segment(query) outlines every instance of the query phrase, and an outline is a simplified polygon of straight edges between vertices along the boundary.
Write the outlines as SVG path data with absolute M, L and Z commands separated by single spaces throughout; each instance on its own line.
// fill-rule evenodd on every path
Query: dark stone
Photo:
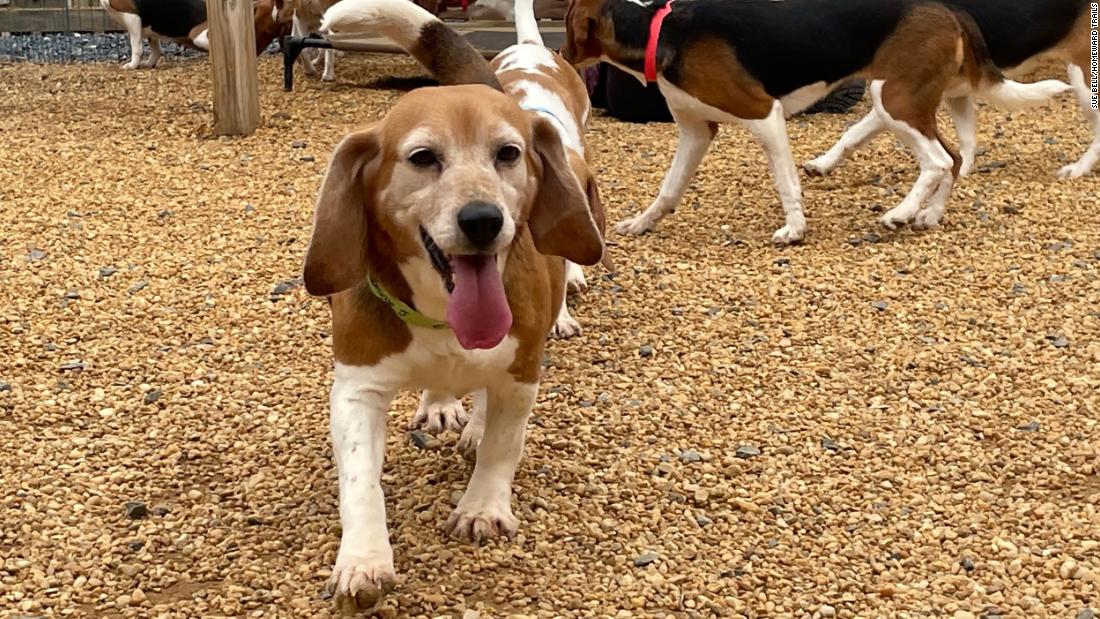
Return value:
M 847 241 L 847 243 L 854 247 L 856 247 L 860 246 L 863 242 L 863 239 L 853 238 Z
M 145 542 L 141 540 L 136 540 L 129 543 L 129 548 L 134 551 L 138 551 L 145 547 Z
M 580 400 L 578 403 L 579 407 L 584 408 L 588 408 L 593 406 L 595 404 L 591 401 L 587 400 Z
M 69 290 L 64 293 L 64 298 L 70 300 L 77 300 L 81 298 L 80 292 L 73 290 Z
M 153 514 L 161 518 L 171 512 L 167 507 L 162 506 L 158 506 L 153 509 Z
M 298 278 L 283 281 L 277 284 L 274 288 L 271 294 L 271 299 L 274 301 L 278 301 L 280 297 L 303 285 L 303 279 Z
M 148 286 L 148 282 L 145 280 L 140 280 L 134 284 L 127 290 L 132 294 L 136 293 L 144 289 Z
M 266 524 L 264 520 L 257 516 L 250 516 L 246 518 L 246 523 L 251 526 L 261 526 Z
M 633 561 L 634 567 L 642 567 L 647 566 L 655 562 L 659 559 L 659 555 L 655 552 L 650 551 L 637 556 Z
M 980 165 L 976 168 L 979 173 L 989 173 L 996 169 L 1005 168 L 1007 165 L 1007 163 L 1002 161 L 993 161 L 988 163 Z
M 74 360 L 61 364 L 59 368 L 61 372 L 70 371 L 81 371 L 85 369 L 85 366 L 83 362 L 78 360 Z
M 306 148 L 308 142 L 301 140 L 296 140 L 291 143 L 291 148 L 299 149 Z
M 970 572 L 975 569 L 975 565 L 973 561 L 970 557 L 965 557 L 960 561 L 960 565 L 965 571 Z
M 1022 208 L 1012 205 L 1004 205 L 1001 209 L 1004 214 L 1013 215 L 1018 214 L 1022 212 Z
M 790 266 L 790 258 L 779 258 L 774 261 L 775 266 Z
M 881 236 L 873 232 L 866 235 L 863 239 L 865 242 L 875 244 L 881 242 L 882 238 Z
M 739 458 L 746 459 L 752 458 L 761 455 L 761 450 L 755 446 L 749 445 L 742 445 L 737 448 L 734 455 Z
M 9 392 L 12 390 L 12 386 L 8 383 L 4 382 L 0 382 L 0 392 Z
M 687 449 L 680 452 L 679 457 L 681 461 L 687 463 L 691 463 L 700 462 L 702 458 L 701 454 L 695 450 L 691 449 Z
M 879 311 L 885 311 L 888 307 L 888 302 L 880 300 L 879 301 L 875 301 L 871 303 L 871 307 Z
M 821 444 L 822 448 L 831 451 L 839 451 L 840 447 L 834 440 L 828 437 L 821 438 Z
M 152 404 L 156 402 L 161 396 L 163 392 L 159 389 L 155 389 L 146 393 L 143 399 L 145 404 Z
M 46 253 L 42 250 L 36 248 L 30 250 L 28 254 L 28 260 L 33 262 L 41 260 L 46 257 Z
M 412 444 L 420 449 L 428 449 L 435 446 L 436 442 L 434 438 L 427 434 L 421 431 L 413 431 L 409 434 Z
M 704 514 L 698 514 L 695 519 L 698 525 L 702 527 L 706 527 L 712 524 L 714 522 Z
M 164 219 L 169 217 L 173 215 L 173 211 L 169 209 L 165 209 L 158 212 L 157 217 L 160 219 Z
M 143 502 L 138 501 L 130 501 L 125 504 L 125 511 L 128 517 L 133 520 L 144 519 L 150 514 L 147 507 Z
M 109 266 L 104 266 L 99 269 L 99 276 L 102 278 L 107 278 L 113 275 L 119 271 L 116 267 L 108 265 Z
M 644 345 L 640 347 L 639 351 L 640 357 L 647 358 L 652 356 L 654 351 L 653 347 L 649 345 Z
M 1024 432 L 1033 433 L 1040 431 L 1041 425 L 1037 422 L 1032 421 L 1027 424 L 1018 427 L 1018 429 Z
M 1065 348 L 1069 346 L 1069 342 L 1063 335 L 1057 334 L 1051 334 L 1046 336 L 1046 338 L 1051 344 L 1053 346 L 1057 348 Z
M 315 157 L 311 155 L 304 155 L 299 158 L 300 161 L 305 162 L 313 162 L 315 161 Z

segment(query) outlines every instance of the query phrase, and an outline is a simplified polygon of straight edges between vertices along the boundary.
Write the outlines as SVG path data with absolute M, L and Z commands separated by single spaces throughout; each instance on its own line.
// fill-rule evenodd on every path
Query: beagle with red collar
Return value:
M 336 374 L 331 395 L 331 433 L 338 474 L 342 537 L 330 584 L 339 606 L 351 609 L 372 607 L 396 581 L 381 485 L 387 413 L 394 394 L 403 389 L 420 389 L 452 399 L 474 392 L 474 413 L 459 442 L 476 450 L 476 463 L 466 492 L 444 527 L 455 537 L 477 540 L 515 534 L 518 524 L 510 506 L 513 477 L 523 449 L 526 420 L 535 401 L 546 339 L 557 318 L 564 298 L 565 260 L 588 265 L 602 260 L 605 243 L 590 210 L 589 191 L 576 175 L 556 121 L 504 94 L 488 63 L 458 35 L 435 21 L 418 26 L 417 58 L 433 57 L 444 81 L 475 84 L 418 89 L 402 97 L 380 122 L 345 137 L 334 153 L 317 202 L 312 236 L 304 267 L 304 283 L 311 294 L 330 297 Z
M 636 0 L 572 0 L 567 17 L 567 39 L 562 54 L 574 65 L 583 66 L 603 59 L 644 80 L 657 82 L 679 127 L 680 137 L 674 159 L 656 200 L 645 212 L 618 225 L 620 233 L 643 234 L 676 208 L 721 122 L 739 121 L 747 126 L 764 148 L 783 206 L 786 223 L 772 235 L 774 243 L 787 244 L 802 241 L 806 228 L 798 170 L 791 154 L 784 118 L 812 104 L 839 82 L 854 76 L 868 77 L 875 114 L 917 157 L 921 170 L 914 187 L 901 203 L 883 216 L 882 223 L 891 228 L 910 223 L 920 228 L 938 225 L 962 162 L 953 147 L 939 137 L 935 112 L 945 92 L 964 85 L 995 103 L 1045 100 L 1051 95 L 1049 84 L 1023 85 L 1006 80 L 989 57 L 980 33 L 972 22 L 940 3 L 922 0 L 848 0 L 832 2 L 816 0 L 682 0 L 675 2 Z
M 169 40 L 181 45 L 209 51 L 209 41 L 205 0 L 100 0 L 101 8 L 127 31 L 130 40 L 131 60 L 123 65 L 123 69 L 136 69 L 140 67 L 155 67 L 162 55 L 160 40 Z M 287 33 L 289 25 L 279 23 L 274 19 L 273 0 L 258 0 L 253 3 L 254 22 L 257 54 L 261 53 L 277 38 Z M 148 38 L 151 52 L 149 59 L 142 64 L 142 38 Z
M 944 0 L 945 4 L 966 12 L 976 23 L 988 45 L 991 58 L 998 67 L 1007 72 L 1024 72 L 1044 60 L 1055 60 L 1067 64 L 1070 82 L 1093 135 L 1091 145 L 1079 160 L 1061 168 L 1057 175 L 1066 179 L 1088 175 L 1100 160 L 1100 112 L 1094 107 L 1092 86 L 1098 78 L 1091 68 L 1091 7 L 1096 5 L 1088 0 L 1014 0 L 1010 2 L 992 2 L 988 0 Z M 958 133 L 962 160 L 960 175 L 965 175 L 973 169 L 977 147 L 977 116 L 973 90 L 965 83 L 946 93 L 948 110 Z M 851 128 L 830 151 L 805 165 L 808 173 L 827 174 L 836 168 L 846 156 L 884 129 L 880 119 L 873 113 Z
M 520 106 L 549 120 L 563 142 L 570 170 L 586 192 L 593 216 L 602 234 L 605 222 L 596 182 L 586 158 L 585 130 L 591 111 L 587 90 L 582 79 L 561 56 L 545 47 L 539 30 L 533 0 L 516 0 L 515 5 L 517 44 L 505 49 L 492 60 L 491 68 L 504 89 Z M 325 13 L 321 31 L 342 33 L 363 32 L 386 36 L 414 56 L 443 84 L 465 83 L 473 79 L 468 73 L 476 61 L 460 61 L 459 58 L 473 58 L 479 54 L 463 39 L 427 10 L 407 0 L 343 0 Z M 460 430 L 468 419 L 460 400 L 447 395 L 425 392 L 409 427 L 436 432 L 442 429 Z M 581 332 L 581 326 L 570 314 L 564 299 L 565 292 L 583 290 L 587 285 L 583 271 L 577 263 L 566 261 L 566 284 L 551 335 L 562 338 L 571 337 Z M 611 269 L 610 258 L 605 253 L 604 266 Z M 468 452 L 469 444 L 460 443 Z M 476 414 L 472 423 L 479 423 Z

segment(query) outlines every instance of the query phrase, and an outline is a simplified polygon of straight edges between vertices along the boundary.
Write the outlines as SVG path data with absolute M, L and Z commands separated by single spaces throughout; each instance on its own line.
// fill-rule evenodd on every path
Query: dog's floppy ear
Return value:
M 304 266 L 303 278 L 308 293 L 318 296 L 327 296 L 355 286 L 366 274 L 367 211 L 375 197 L 366 191 L 366 180 L 379 156 L 380 148 L 376 130 L 372 127 L 349 135 L 337 146 L 333 155 L 316 203 L 312 235 Z
M 602 236 L 589 208 L 589 199 L 568 164 L 560 137 L 550 121 L 533 112 L 533 148 L 537 165 L 541 168 L 539 186 L 528 217 L 528 223 L 536 247 L 541 254 L 560 256 L 578 264 L 593 265 L 600 261 L 604 252 Z

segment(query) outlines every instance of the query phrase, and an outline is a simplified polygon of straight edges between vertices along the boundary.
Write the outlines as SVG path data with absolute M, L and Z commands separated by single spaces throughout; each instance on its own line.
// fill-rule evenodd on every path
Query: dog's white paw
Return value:
M 824 156 L 820 156 L 803 164 L 803 168 L 808 175 L 815 176 L 826 176 L 835 170 L 838 164 Z
M 477 543 L 497 537 L 513 538 L 518 529 L 519 521 L 513 514 L 508 502 L 484 502 L 477 500 L 468 501 L 465 495 L 462 500 L 449 517 L 445 525 L 446 532 L 456 538 Z
M 901 211 L 897 207 L 885 213 L 880 220 L 885 227 L 891 230 L 895 230 L 908 225 L 912 222 L 912 217 Z
M 942 213 L 936 211 L 930 208 L 927 208 L 920 211 L 914 219 L 912 227 L 918 230 L 924 230 L 936 228 L 940 225 L 942 218 Z
M 648 232 L 653 228 L 653 223 L 648 220 L 650 219 L 643 214 L 632 218 L 621 221 L 616 226 L 616 230 L 619 234 L 639 236 Z
M 468 421 L 468 416 L 462 404 L 461 400 L 449 397 L 434 397 L 426 390 L 422 395 L 418 409 L 409 424 L 409 429 L 422 429 L 433 434 L 438 433 L 445 429 L 457 432 L 461 431 Z
M 130 62 L 122 64 L 121 67 L 124 70 L 136 70 L 141 66 L 141 62 Z
M 469 461 L 474 461 L 476 458 L 476 454 L 484 433 L 484 420 L 475 414 L 466 425 L 463 429 L 455 448 L 460 453 Z
M 329 590 L 332 594 L 337 608 L 346 614 L 372 610 L 383 597 L 395 588 L 396 574 L 392 559 L 392 553 L 380 553 L 376 556 L 345 555 L 341 552 L 338 556 L 329 584 Z
M 790 245 L 799 243 L 804 239 L 806 227 L 804 223 L 800 225 L 786 225 L 775 231 L 772 236 L 772 243 L 778 245 Z
M 583 331 L 580 325 L 569 313 L 564 313 L 563 315 L 559 315 L 551 332 L 551 336 L 558 339 L 568 339 L 580 334 Z
M 588 286 L 583 270 L 581 267 L 570 262 L 566 266 L 566 279 L 567 291 L 570 293 L 577 293 L 586 290 Z
M 1082 170 L 1078 162 L 1062 167 L 1057 173 L 1058 178 L 1068 179 L 1081 178 L 1088 174 L 1088 170 Z
M 327 82 L 334 82 L 336 78 L 334 73 L 327 72 L 322 75 L 322 81 Z

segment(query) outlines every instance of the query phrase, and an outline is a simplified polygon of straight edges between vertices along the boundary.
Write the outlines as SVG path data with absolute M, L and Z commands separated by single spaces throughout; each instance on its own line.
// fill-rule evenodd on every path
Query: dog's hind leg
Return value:
M 156 35 L 150 35 L 148 39 L 151 52 L 149 59 L 141 65 L 144 67 L 151 68 L 155 68 L 162 56 L 162 51 L 159 39 Z
M 876 111 L 872 110 L 862 119 L 846 131 L 838 142 L 826 153 L 804 164 L 803 168 L 808 174 L 822 176 L 829 174 L 834 170 L 852 153 L 864 145 L 874 137 L 887 128 L 881 117 Z
M 1058 176 L 1065 178 L 1076 178 L 1088 175 L 1100 160 L 1100 111 L 1092 108 L 1092 93 L 1087 79 L 1087 74 L 1090 70 L 1087 62 L 1083 65 L 1074 63 L 1069 65 L 1069 79 L 1081 108 L 1093 133 L 1093 139 L 1090 146 L 1077 162 L 1064 167 L 1058 172 Z
M 123 69 L 131 70 L 139 68 L 141 66 L 143 30 L 141 19 L 137 14 L 117 11 L 111 8 L 108 0 L 101 0 L 101 3 L 105 10 L 121 24 L 127 32 L 131 50 L 131 54 L 130 61 L 122 65 Z
M 883 215 L 881 223 L 892 230 L 913 221 L 921 207 L 935 190 L 940 187 L 953 166 L 953 159 L 935 135 L 935 110 L 915 110 L 914 106 L 901 104 L 906 92 L 906 85 L 896 89 L 884 96 L 884 80 L 876 80 L 871 83 L 870 91 L 875 110 L 882 118 L 888 128 L 915 154 L 920 166 L 920 173 L 913 188 L 900 204 Z
M 620 234 L 642 235 L 652 229 L 655 224 L 666 216 L 674 212 L 708 148 L 717 132 L 717 124 L 703 120 L 682 110 L 678 111 L 674 108 L 669 108 L 679 128 L 679 138 L 672 164 L 662 184 L 659 195 L 656 199 L 643 213 L 619 223 L 615 228 Z
M 936 227 L 941 223 L 946 208 L 946 204 L 957 180 L 961 175 L 961 170 L 964 163 L 964 158 L 943 137 L 937 129 L 935 135 L 938 142 L 951 158 L 952 166 L 950 173 L 944 175 L 934 194 L 930 198 L 928 205 L 917 213 L 913 226 L 916 229 L 928 229 Z
M 959 176 L 966 176 L 972 171 L 976 159 L 977 141 L 977 125 L 975 100 L 971 95 L 956 97 L 949 97 L 946 102 L 948 112 L 955 126 L 959 139 L 959 145 L 961 153 L 961 167 L 959 171 Z
M 799 176 L 790 147 L 786 129 L 784 112 L 781 103 L 776 99 L 771 113 L 763 119 L 743 121 L 763 147 L 768 159 L 770 170 L 781 200 L 785 216 L 785 225 L 773 233 L 772 240 L 775 244 L 786 245 L 800 242 L 805 237 L 806 223 L 802 205 L 802 195 Z

